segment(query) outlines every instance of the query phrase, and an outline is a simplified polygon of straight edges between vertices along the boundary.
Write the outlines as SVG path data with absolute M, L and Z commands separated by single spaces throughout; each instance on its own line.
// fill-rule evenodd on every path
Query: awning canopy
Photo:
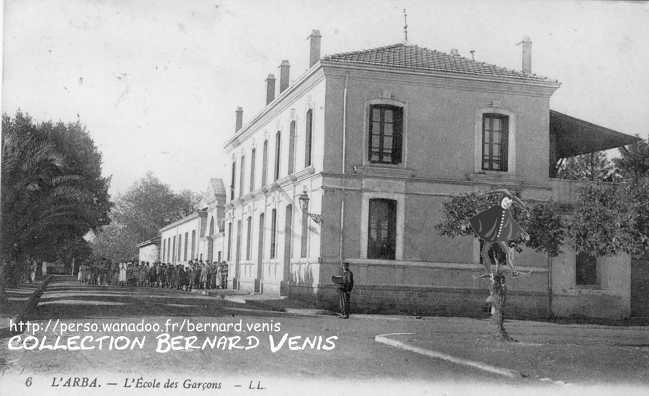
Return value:
M 554 110 L 550 110 L 550 136 L 555 150 L 554 154 L 555 158 L 565 158 L 587 153 L 601 151 L 632 144 L 639 139 L 636 137 L 578 119 Z

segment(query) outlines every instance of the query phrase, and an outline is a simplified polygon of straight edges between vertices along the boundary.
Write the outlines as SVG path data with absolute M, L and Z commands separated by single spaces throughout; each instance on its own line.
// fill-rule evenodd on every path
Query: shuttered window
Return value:
M 482 155 L 482 170 L 504 171 L 508 171 L 508 117 L 500 114 L 483 114 L 483 123 L 482 144 L 483 148 Z
M 400 164 L 402 160 L 403 109 L 399 107 L 386 105 L 372 105 L 370 108 L 368 157 L 370 162 L 374 163 L 393 164 Z

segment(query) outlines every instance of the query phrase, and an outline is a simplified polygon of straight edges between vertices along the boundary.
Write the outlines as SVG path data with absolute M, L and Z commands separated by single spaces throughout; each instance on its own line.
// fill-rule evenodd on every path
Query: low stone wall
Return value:
M 619 320 L 628 319 L 630 316 L 630 308 L 627 300 L 619 296 L 608 294 L 604 291 L 596 290 L 591 291 L 586 290 L 577 293 L 556 295 L 553 296 L 553 312 L 555 316 L 569 318 L 590 318 Z
M 478 317 L 488 317 L 488 305 L 485 301 L 489 294 L 487 289 L 419 287 L 385 286 L 373 286 L 363 285 L 354 288 L 351 299 L 352 303 L 352 313 L 366 313 L 428 315 L 452 315 Z M 549 317 L 548 306 L 548 297 L 546 293 L 516 290 L 509 291 L 506 312 L 506 316 L 514 318 L 545 318 Z M 338 293 L 336 287 L 327 285 L 317 289 L 303 286 L 292 286 L 290 292 L 290 298 L 300 300 L 317 306 L 324 309 L 337 310 L 338 304 Z

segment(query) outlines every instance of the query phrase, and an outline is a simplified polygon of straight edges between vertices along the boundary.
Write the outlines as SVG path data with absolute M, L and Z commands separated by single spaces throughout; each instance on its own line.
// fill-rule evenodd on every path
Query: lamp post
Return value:
M 323 218 L 321 214 L 309 213 L 308 211 L 308 207 L 310 199 L 305 188 L 302 193 L 299 195 L 298 199 L 300 207 L 304 214 L 310 217 L 315 223 L 320 224 L 323 222 Z

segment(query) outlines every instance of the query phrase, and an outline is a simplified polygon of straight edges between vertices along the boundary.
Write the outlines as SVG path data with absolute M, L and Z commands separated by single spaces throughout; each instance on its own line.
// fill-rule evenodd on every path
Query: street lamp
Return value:
M 323 218 L 321 214 L 316 214 L 307 212 L 310 199 L 307 193 L 306 189 L 304 189 L 302 193 L 299 195 L 298 199 L 300 207 L 304 214 L 308 215 L 315 223 L 320 224 L 323 222 Z

